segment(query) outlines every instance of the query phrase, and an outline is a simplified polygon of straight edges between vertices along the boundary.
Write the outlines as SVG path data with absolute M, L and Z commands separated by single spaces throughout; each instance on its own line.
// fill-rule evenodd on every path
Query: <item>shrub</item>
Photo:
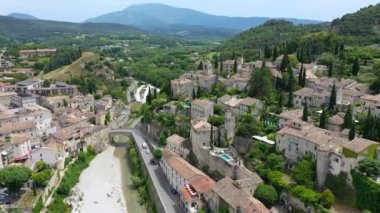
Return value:
M 162 156 L 162 152 L 161 149 L 154 149 L 153 154 L 154 158 L 159 160 L 159 158 L 160 160 Z
M 269 207 L 273 205 L 278 199 L 278 195 L 276 190 L 273 186 L 264 184 L 260 184 L 255 191 L 254 196 L 259 200 Z
M 332 205 L 333 205 L 335 201 L 335 197 L 331 190 L 327 189 L 326 189 L 320 194 L 319 203 L 319 204 L 323 206 L 325 208 L 330 209 Z
M 294 179 L 298 184 L 306 186 L 310 188 L 313 188 L 316 182 L 316 176 L 315 165 L 311 158 L 309 157 L 308 157 L 299 161 L 296 165 L 293 170 L 293 177 Z
M 269 184 L 275 187 L 278 192 L 280 192 L 285 188 L 287 184 L 286 183 L 283 179 L 282 175 L 284 175 L 281 172 L 277 171 L 271 171 L 267 173 L 267 177 L 266 175 Z

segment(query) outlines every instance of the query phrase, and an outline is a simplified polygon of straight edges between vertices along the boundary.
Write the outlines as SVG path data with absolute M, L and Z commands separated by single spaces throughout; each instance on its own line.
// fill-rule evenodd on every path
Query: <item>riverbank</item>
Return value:
M 123 184 L 120 160 L 114 155 L 115 147 L 110 146 L 104 151 L 96 156 L 96 158 L 92 160 L 89 167 L 81 174 L 79 183 L 76 185 L 70 198 L 72 205 L 72 212 L 77 213 L 107 212 L 118 213 L 126 213 L 127 209 L 125 199 L 122 188 Z

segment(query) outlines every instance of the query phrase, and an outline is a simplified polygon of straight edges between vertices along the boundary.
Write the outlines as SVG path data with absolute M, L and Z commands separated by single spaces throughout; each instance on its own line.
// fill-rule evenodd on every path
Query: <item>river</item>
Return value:
M 120 161 L 123 185 L 122 188 L 125 200 L 126 200 L 127 207 L 127 211 L 130 213 L 146 213 L 146 211 L 144 207 L 139 204 L 139 196 L 137 190 L 133 189 L 131 180 L 130 179 L 132 175 L 131 172 L 130 167 L 128 163 L 127 152 L 126 147 L 128 138 L 124 136 L 119 136 L 118 139 L 119 142 L 125 142 L 125 146 L 121 145 L 117 146 L 114 152 L 114 156 L 118 158 Z

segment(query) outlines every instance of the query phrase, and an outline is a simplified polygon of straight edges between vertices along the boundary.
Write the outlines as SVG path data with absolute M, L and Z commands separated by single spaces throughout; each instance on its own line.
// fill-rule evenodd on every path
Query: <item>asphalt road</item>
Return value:
M 150 160 L 153 158 L 152 154 L 152 150 L 150 150 L 150 155 L 145 152 L 150 148 L 144 149 L 142 147 L 143 143 L 147 142 L 143 139 L 141 131 L 135 130 L 133 134 L 144 162 L 148 169 L 149 174 L 158 193 L 160 199 L 163 204 L 165 212 L 168 213 L 177 213 L 185 212 L 180 208 L 179 201 L 179 195 L 174 195 L 170 192 L 171 187 L 158 163 L 154 164 L 155 165 L 150 164 Z

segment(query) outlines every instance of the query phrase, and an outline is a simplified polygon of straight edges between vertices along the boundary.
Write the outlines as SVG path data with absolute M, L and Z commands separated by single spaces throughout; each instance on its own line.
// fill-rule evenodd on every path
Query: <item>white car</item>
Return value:
M 150 154 L 150 150 L 146 150 L 146 154 Z

